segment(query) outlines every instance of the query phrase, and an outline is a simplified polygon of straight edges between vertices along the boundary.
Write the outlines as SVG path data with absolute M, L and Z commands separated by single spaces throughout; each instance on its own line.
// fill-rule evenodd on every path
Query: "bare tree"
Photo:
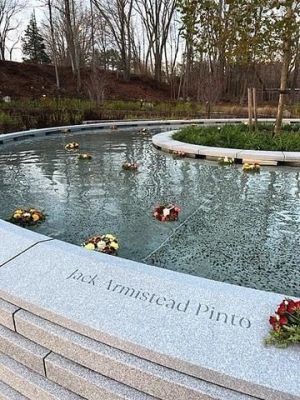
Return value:
M 89 6 L 83 2 L 71 0 L 44 0 L 44 5 L 47 5 L 48 10 L 48 14 L 46 18 L 43 22 L 44 37 L 46 38 L 47 45 L 51 52 L 53 61 L 58 66 L 71 66 L 73 72 L 77 79 L 77 89 L 81 90 L 81 68 L 91 64 L 94 54 L 94 43 L 95 39 L 94 18 L 91 14 L 91 10 Z M 59 84 L 58 77 L 57 73 L 57 81 Z
M 170 26 L 168 44 L 164 47 L 165 65 L 165 70 L 167 82 L 170 84 L 171 90 L 171 97 L 175 99 L 176 73 L 176 68 L 179 56 L 180 42 L 181 38 L 179 34 L 179 26 L 177 17 L 175 12 L 173 16 L 173 21 Z
M 132 50 L 132 36 L 131 31 L 132 27 L 131 23 L 133 6 L 133 0 L 108 0 L 104 1 L 96 0 L 92 0 L 95 7 L 105 21 L 111 32 L 121 55 L 124 81 L 130 81 Z
M 49 15 L 49 20 L 51 36 L 52 57 L 52 58 L 54 62 L 56 78 L 56 83 L 58 90 L 60 87 L 60 83 L 58 70 L 57 55 L 56 45 L 55 41 L 54 30 L 53 20 L 52 13 L 52 9 L 51 0 L 47 0 L 47 3 Z
M 0 59 L 5 60 L 6 43 L 9 38 L 9 34 L 18 29 L 20 25 L 20 21 L 18 21 L 17 16 L 26 6 L 26 0 L 0 0 Z
M 8 46 L 7 45 L 7 50 L 9 53 L 9 60 L 12 61 L 13 59 L 12 54 L 13 56 L 13 51 L 16 50 L 21 50 L 21 47 L 15 47 L 19 44 L 21 37 L 21 33 L 19 33 L 17 37 L 13 43 L 9 43 L 11 44 Z
M 162 62 L 169 33 L 170 27 L 177 3 L 176 0 L 136 0 L 136 8 L 140 16 L 142 23 L 147 35 L 148 42 L 147 59 L 153 57 L 154 63 L 154 76 L 158 81 L 162 81 Z

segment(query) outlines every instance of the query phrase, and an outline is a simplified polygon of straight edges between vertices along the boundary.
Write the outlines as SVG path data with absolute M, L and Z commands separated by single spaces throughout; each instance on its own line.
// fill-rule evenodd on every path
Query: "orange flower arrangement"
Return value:
M 12 216 L 10 217 L 9 222 L 23 226 L 34 225 L 36 225 L 40 223 L 45 220 L 45 214 L 37 209 L 36 208 L 22 209 L 20 208 L 15 210 Z

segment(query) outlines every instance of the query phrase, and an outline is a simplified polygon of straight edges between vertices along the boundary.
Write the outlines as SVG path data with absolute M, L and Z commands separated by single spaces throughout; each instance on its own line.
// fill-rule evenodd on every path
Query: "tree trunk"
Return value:
M 279 134 L 282 123 L 285 100 L 287 87 L 287 83 L 289 67 L 291 60 L 291 41 L 292 33 L 288 25 L 283 33 L 284 37 L 283 42 L 283 56 L 281 72 L 280 85 L 279 99 L 277 113 L 276 121 L 274 131 L 275 134 Z M 292 6 L 288 6 L 286 13 L 286 17 L 287 23 L 291 19 L 292 13 Z
M 48 1 L 49 19 L 51 34 L 52 49 L 53 53 L 53 58 L 55 70 L 56 80 L 56 85 L 59 90 L 60 86 L 60 83 L 58 71 L 57 59 L 57 55 L 55 42 L 54 33 L 53 21 L 52 14 L 52 10 L 51 1 L 49 0 Z
M 64 4 L 65 8 L 66 29 L 66 37 L 68 54 L 73 73 L 75 74 L 76 70 L 76 63 L 74 37 L 72 25 L 71 14 L 71 10 L 69 0 L 65 0 Z
M 248 88 L 248 125 L 250 130 L 254 129 L 253 128 L 253 104 L 252 89 L 250 88 Z

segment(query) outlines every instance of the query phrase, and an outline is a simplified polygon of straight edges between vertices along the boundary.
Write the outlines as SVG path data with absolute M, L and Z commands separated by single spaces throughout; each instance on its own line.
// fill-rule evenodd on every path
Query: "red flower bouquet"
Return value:
M 163 222 L 168 221 L 173 221 L 177 220 L 179 215 L 180 209 L 180 207 L 174 206 L 174 205 L 170 203 L 171 204 L 160 204 L 155 207 L 153 214 L 154 217 L 159 220 Z
M 270 345 L 275 345 L 278 347 L 286 347 L 293 343 L 300 343 L 300 301 L 296 301 L 289 299 L 285 299 L 278 307 L 274 315 L 270 316 L 269 321 L 272 326 L 273 330 L 270 332 L 270 336 L 265 340 L 265 344 Z

